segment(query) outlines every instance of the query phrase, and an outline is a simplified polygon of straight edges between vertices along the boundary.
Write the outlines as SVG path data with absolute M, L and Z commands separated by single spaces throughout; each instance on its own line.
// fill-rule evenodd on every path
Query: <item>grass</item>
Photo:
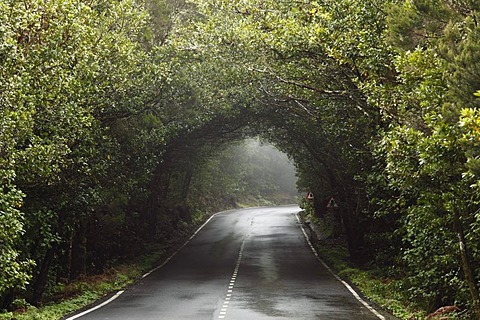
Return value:
M 424 311 L 420 310 L 410 301 L 402 282 L 400 279 L 393 279 L 383 276 L 381 270 L 364 269 L 354 265 L 350 260 L 349 254 L 344 241 L 322 240 L 324 241 L 313 241 L 319 255 L 342 279 L 346 280 L 355 286 L 365 297 L 393 315 L 398 318 L 404 320 L 425 319 L 426 315 Z
M 71 313 L 79 310 L 108 295 L 123 289 L 140 279 L 142 275 L 161 264 L 175 248 L 177 248 L 187 240 L 190 236 L 209 216 L 200 210 L 193 215 L 191 223 L 180 225 L 178 231 L 175 236 L 162 246 L 153 246 L 148 249 L 148 253 L 129 263 L 117 265 L 109 269 L 102 274 L 96 275 L 84 276 L 77 280 L 67 284 L 58 283 L 55 289 L 55 293 L 51 303 L 46 304 L 40 308 L 30 305 L 23 299 L 16 300 L 14 303 L 17 309 L 15 312 L 8 312 L 0 313 L 0 320 L 49 320 L 60 319 Z
M 371 301 L 375 303 L 398 318 L 407 320 L 420 319 L 425 319 L 426 315 L 424 311 L 418 309 L 409 301 L 408 297 L 404 292 L 402 288 L 402 281 L 388 278 L 380 277 L 373 272 L 368 270 L 363 270 L 351 267 L 342 270 L 338 273 L 343 278 L 347 278 L 352 283 Z
M 138 262 L 118 266 L 109 270 L 103 274 L 91 276 L 85 276 L 78 280 L 66 285 L 59 284 L 58 292 L 61 296 L 60 302 L 37 308 L 28 304 L 24 300 L 15 302 L 19 310 L 0 314 L 0 320 L 45 320 L 60 319 L 66 315 L 82 308 L 105 296 L 110 293 L 115 292 L 124 288 L 136 281 L 146 271 L 155 265 L 158 261 L 160 257 L 164 256 L 165 251 L 160 251 L 141 257 Z
M 123 289 L 135 282 L 146 272 L 157 266 L 167 257 L 171 250 L 166 250 L 175 248 L 189 237 L 191 232 L 180 232 L 177 239 L 170 242 L 169 248 L 156 247 L 151 249 L 149 253 L 142 256 L 130 263 L 118 265 L 99 275 L 84 276 L 77 280 L 67 284 L 58 283 L 54 301 L 39 308 L 28 304 L 24 299 L 18 300 L 14 303 L 17 308 L 16 312 L 10 312 L 0 313 L 0 320 L 49 320 L 60 319 L 67 315 L 85 307 L 105 296 Z M 198 217 L 193 225 L 198 225 L 206 218 L 202 215 L 202 220 Z
M 193 217 L 193 221 L 189 224 L 181 225 L 175 237 L 162 247 L 162 246 L 151 247 L 148 253 L 129 263 L 118 265 L 109 269 L 102 274 L 96 275 L 84 276 L 77 280 L 67 284 L 58 283 L 55 289 L 55 293 L 51 303 L 45 305 L 40 308 L 31 305 L 22 299 L 16 300 L 14 303 L 17 309 L 15 312 L 8 312 L 0 313 L 0 320 L 47 320 L 60 319 L 69 314 L 81 309 L 106 296 L 114 292 L 124 289 L 139 279 L 143 274 L 157 266 L 166 259 L 173 249 L 182 244 L 193 232 L 197 227 L 203 223 L 208 216 L 198 211 Z

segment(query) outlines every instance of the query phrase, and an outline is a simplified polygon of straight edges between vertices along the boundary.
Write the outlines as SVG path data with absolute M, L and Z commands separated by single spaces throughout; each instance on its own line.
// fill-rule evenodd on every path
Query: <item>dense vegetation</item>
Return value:
M 325 0 L 321 1 L 197 0 L 187 3 L 171 0 L 5 0 L 0 3 L 0 287 L 1 306 L 7 307 L 18 297 L 38 306 L 58 282 L 67 282 L 86 273 L 100 272 L 113 262 L 128 259 L 158 243 L 163 243 L 211 210 L 222 208 L 259 192 L 265 184 L 248 185 L 248 169 L 231 167 L 238 174 L 226 175 L 228 164 L 236 161 L 226 151 L 233 142 L 258 135 L 279 147 L 296 163 L 300 188 L 315 192 L 313 207 L 318 218 L 325 218 L 328 199 L 334 197 L 352 261 L 380 270 L 385 277 L 402 279 L 403 286 L 417 306 L 429 311 L 443 305 L 459 305 L 464 317 L 480 318 L 478 286 L 480 277 L 480 49 L 479 2 L 475 0 Z

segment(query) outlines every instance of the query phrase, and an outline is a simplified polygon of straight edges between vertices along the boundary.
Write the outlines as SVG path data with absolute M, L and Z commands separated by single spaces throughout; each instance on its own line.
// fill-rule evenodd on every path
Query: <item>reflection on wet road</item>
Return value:
M 143 279 L 138 283 L 127 290 L 112 302 L 79 318 L 84 319 L 341 319 L 379 319 L 353 296 L 342 283 L 335 279 L 315 257 L 309 247 L 295 215 L 300 209 L 295 206 L 234 210 L 218 214 L 183 248 L 164 266 Z

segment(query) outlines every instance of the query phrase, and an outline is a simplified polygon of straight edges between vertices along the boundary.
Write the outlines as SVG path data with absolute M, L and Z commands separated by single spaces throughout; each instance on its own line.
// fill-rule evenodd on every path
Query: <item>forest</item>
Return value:
M 480 1 L 474 0 L 85 0 L 1 0 L 0 11 L 0 309 L 11 310 L 18 298 L 38 307 L 47 301 L 55 285 L 76 280 L 83 275 L 99 273 L 114 263 L 134 259 L 136 255 L 185 231 L 217 210 L 233 207 L 246 199 L 268 198 L 275 168 L 259 182 L 251 179 L 253 167 L 232 165 L 245 155 L 245 140 L 258 137 L 284 152 L 295 165 L 299 190 L 315 193 L 311 211 L 320 220 L 326 215 L 324 198 L 335 197 L 349 254 L 354 263 L 376 270 L 387 279 L 399 279 L 412 304 L 429 312 L 446 305 L 456 305 L 463 319 L 480 319 L 480 245 Z

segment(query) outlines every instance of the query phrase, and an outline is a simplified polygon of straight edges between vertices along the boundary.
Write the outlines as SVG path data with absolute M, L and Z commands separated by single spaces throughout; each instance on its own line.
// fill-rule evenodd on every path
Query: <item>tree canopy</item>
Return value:
M 19 295 L 37 306 L 49 297 L 56 282 L 72 280 L 86 273 L 100 272 L 112 262 L 131 258 L 155 244 L 166 244 L 176 233 L 185 232 L 210 211 L 232 206 L 251 196 L 263 197 L 274 173 L 266 171 L 261 183 L 250 180 L 254 167 L 239 166 L 236 160 L 247 156 L 237 141 L 258 136 L 279 148 L 296 164 L 299 190 L 314 192 L 313 212 L 320 220 L 328 215 L 325 200 L 333 197 L 352 259 L 360 264 L 368 262 L 392 276 L 402 278 L 411 298 L 427 311 L 443 305 L 457 304 L 465 317 L 480 317 L 478 286 L 480 275 L 480 217 L 479 213 L 480 145 L 480 28 L 478 24 L 480 5 L 476 0 L 325 0 L 321 1 L 141 0 L 5 0 L 0 3 L 0 192 L 0 302 L 5 308 Z

